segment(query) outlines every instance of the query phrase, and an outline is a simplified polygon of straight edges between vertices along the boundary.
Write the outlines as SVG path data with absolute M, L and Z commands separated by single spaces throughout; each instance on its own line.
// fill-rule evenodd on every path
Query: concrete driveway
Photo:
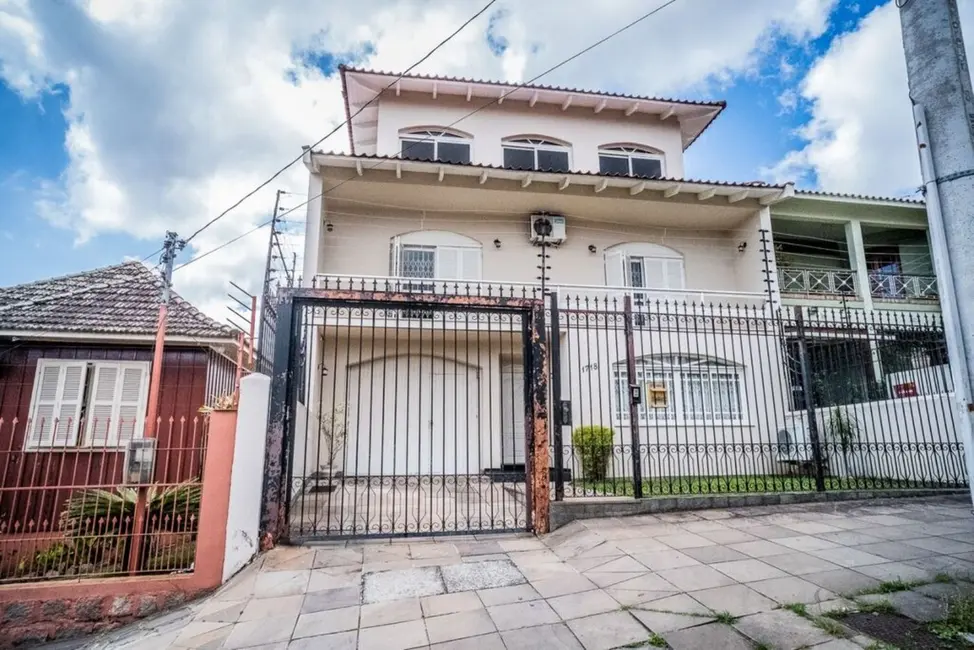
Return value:
M 974 518 L 965 499 L 938 498 L 732 509 L 576 522 L 540 540 L 530 536 L 477 536 L 279 548 L 267 553 L 212 596 L 165 615 L 87 642 L 87 648 L 333 649 L 391 650 L 419 647 L 472 649 L 669 647 L 674 649 L 815 648 L 826 650 L 867 647 L 875 641 L 848 626 L 827 624 L 818 616 L 831 610 L 854 611 L 869 601 L 890 596 L 892 608 L 933 621 L 945 595 L 967 592 L 974 577 Z M 858 605 L 851 598 L 866 591 L 892 591 L 897 593 L 868 597 Z

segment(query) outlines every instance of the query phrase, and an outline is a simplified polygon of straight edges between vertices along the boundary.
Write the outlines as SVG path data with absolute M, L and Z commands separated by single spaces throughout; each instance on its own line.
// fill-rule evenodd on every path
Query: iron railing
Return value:
M 938 300 L 939 296 L 936 277 L 931 275 L 915 275 L 871 273 L 869 277 L 871 295 L 875 298 L 897 300 Z
M 158 420 L 152 476 L 131 477 L 127 439 L 134 433 L 138 441 L 142 433 L 134 421 L 102 419 L 0 420 L 0 584 L 49 580 L 192 572 L 195 562 L 204 454 L 209 419 L 199 416 L 190 419 L 169 417 Z
M 855 270 L 841 269 L 791 268 L 778 268 L 779 291 L 784 294 L 798 294 L 843 297 L 853 297 L 858 295 Z
M 571 419 L 553 440 L 552 452 L 556 478 L 555 497 L 626 496 L 901 488 L 956 488 L 967 484 L 962 444 L 957 432 L 942 325 L 938 316 L 821 309 L 807 315 L 798 307 L 773 311 L 749 306 L 705 306 L 659 301 L 639 307 L 630 300 L 594 299 L 562 295 L 552 299 L 552 325 L 557 318 L 559 336 L 550 338 L 557 351 L 561 376 L 552 404 L 570 403 Z

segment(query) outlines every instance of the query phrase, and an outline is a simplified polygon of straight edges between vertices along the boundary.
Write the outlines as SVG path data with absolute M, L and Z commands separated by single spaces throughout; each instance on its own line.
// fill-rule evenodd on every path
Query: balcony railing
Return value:
M 388 293 L 406 293 L 459 296 L 542 299 L 541 284 L 507 281 L 424 279 L 384 276 L 359 276 L 319 274 L 313 278 L 312 287 L 320 289 Z M 621 306 L 624 295 L 632 295 L 635 307 L 648 307 L 654 304 L 667 304 L 752 305 L 763 305 L 767 297 L 764 292 L 723 291 L 713 290 L 637 288 L 590 285 L 558 284 L 547 284 L 546 292 L 558 292 L 561 300 L 617 301 Z
M 869 277 L 871 296 L 878 299 L 899 300 L 937 300 L 939 296 L 936 277 L 931 275 L 914 275 L 871 273 Z
M 845 269 L 780 268 L 778 272 L 779 286 L 780 292 L 784 294 L 801 294 L 823 296 L 835 296 L 854 297 L 858 295 L 855 270 Z

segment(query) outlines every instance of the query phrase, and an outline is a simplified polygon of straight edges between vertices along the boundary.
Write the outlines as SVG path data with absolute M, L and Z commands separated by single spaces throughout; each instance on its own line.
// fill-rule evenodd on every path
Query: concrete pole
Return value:
M 911 99 L 914 105 L 915 125 L 930 227 L 930 236 L 952 369 L 960 432 L 965 445 L 969 479 L 974 479 L 974 446 L 971 435 L 974 412 L 970 389 L 974 381 L 974 254 L 974 154 L 974 93 L 965 52 L 956 0 L 895 0 L 899 8 Z

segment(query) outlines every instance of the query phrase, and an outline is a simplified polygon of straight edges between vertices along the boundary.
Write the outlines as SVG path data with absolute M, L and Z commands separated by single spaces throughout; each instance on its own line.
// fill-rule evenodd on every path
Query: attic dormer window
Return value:
M 469 136 L 454 132 L 438 129 L 430 129 L 424 128 L 408 130 L 400 133 L 400 140 L 401 148 L 400 157 L 409 160 L 434 161 L 452 163 L 467 164 L 471 162 L 471 145 Z
M 599 148 L 600 174 L 606 175 L 623 176 L 642 178 L 660 178 L 664 175 L 662 154 L 650 148 L 631 145 L 612 145 Z
M 570 150 L 568 146 L 549 139 L 526 137 L 505 139 L 503 146 L 504 167 L 508 169 L 541 171 L 546 172 L 570 172 Z

